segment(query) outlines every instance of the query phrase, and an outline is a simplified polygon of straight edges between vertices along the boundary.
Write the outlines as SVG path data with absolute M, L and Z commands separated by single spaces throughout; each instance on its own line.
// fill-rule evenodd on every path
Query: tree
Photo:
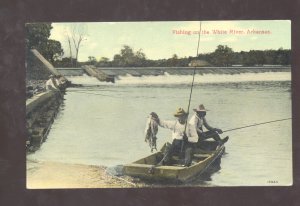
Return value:
M 79 51 L 81 47 L 83 41 L 87 39 L 86 36 L 87 36 L 86 28 L 87 27 L 83 24 L 76 23 L 78 24 L 72 24 L 70 27 L 66 27 L 64 33 L 66 39 L 68 43 L 69 49 L 70 61 L 72 61 L 71 64 L 73 64 L 73 60 L 74 58 L 75 59 L 74 63 L 75 62 L 74 66 L 77 67 L 78 65 L 78 59 Z M 73 51 L 75 55 L 75 56 L 73 59 Z
M 25 25 L 26 35 L 26 52 L 31 49 L 36 49 L 49 61 L 53 64 L 57 59 L 61 58 L 64 53 L 60 42 L 58 41 L 49 39 L 51 30 L 52 28 L 51 23 L 29 23 Z
M 145 65 L 146 61 L 146 56 L 143 52 L 141 48 L 140 50 L 138 50 L 135 54 L 134 60 L 135 66 L 141 66 Z
M 93 56 L 89 56 L 88 59 L 89 65 L 95 65 L 97 62 L 96 58 Z
M 73 67 L 73 64 L 69 63 L 75 61 L 75 59 L 71 60 L 70 59 L 69 57 L 65 57 L 60 60 L 56 60 L 54 64 L 53 65 L 53 66 L 58 67 L 69 67 L 69 68 Z
M 47 41 L 50 36 L 50 32 L 53 27 L 52 28 L 51 23 L 27 23 L 26 25 L 25 23 L 26 41 L 26 47 L 27 49 L 31 49 L 35 48 L 36 49 L 40 52 L 42 53 L 42 48 L 46 48 L 45 47 Z
M 123 64 L 123 60 L 120 54 L 117 54 L 115 55 L 114 56 L 112 64 L 113 62 L 113 66 L 125 66 Z
M 71 38 L 69 34 L 66 32 L 65 31 L 65 35 L 68 43 L 69 51 L 70 63 L 73 67 L 73 62 L 74 58 L 73 60 L 72 49 Z
M 51 40 L 51 39 L 47 41 L 46 48 L 42 49 L 45 51 L 45 58 L 49 60 L 53 64 L 56 60 L 61 59 L 64 53 L 62 47 L 61 48 L 61 43 L 59 41 L 53 40 Z
M 177 65 L 178 61 L 178 57 L 177 54 L 173 54 L 172 58 L 170 60 L 170 66 L 179 66 Z
M 265 64 L 265 56 L 263 51 L 255 50 L 250 50 L 250 51 L 246 53 L 242 53 L 244 54 L 243 57 L 243 65 L 248 66 L 261 65 Z
M 135 53 L 133 49 L 129 46 L 128 45 L 124 45 L 122 49 L 120 50 L 120 54 L 117 54 L 114 56 L 112 64 L 116 66 L 125 66 L 123 67 L 132 66 L 143 66 L 146 61 L 146 56 L 142 51 L 141 49 L 139 50 Z
M 212 61 L 214 65 L 219 66 L 228 66 L 232 65 L 233 61 L 233 55 L 234 53 L 232 49 L 225 45 L 218 45 L 216 50 L 212 53 Z
M 132 48 L 127 45 L 126 46 L 125 44 L 123 49 L 121 49 L 121 56 L 123 61 L 123 65 L 126 66 L 133 66 L 134 60 L 134 53 Z
M 97 66 L 103 67 L 110 66 L 109 58 L 105 57 L 101 57 L 97 64 Z
M 275 58 L 275 63 L 279 65 L 286 65 L 290 64 L 290 51 L 288 50 L 284 50 L 283 48 L 279 48 L 276 52 L 275 50 L 276 60 Z

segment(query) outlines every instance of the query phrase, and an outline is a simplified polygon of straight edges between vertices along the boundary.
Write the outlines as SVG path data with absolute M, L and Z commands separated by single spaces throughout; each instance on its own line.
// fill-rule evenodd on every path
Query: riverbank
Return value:
M 133 183 L 131 177 L 116 177 L 109 174 L 106 170 L 108 168 L 101 166 L 95 166 L 76 164 L 68 164 L 56 162 L 38 162 L 30 160 L 27 160 L 27 189 L 37 189 L 78 188 L 129 188 L 146 186 L 139 183 Z

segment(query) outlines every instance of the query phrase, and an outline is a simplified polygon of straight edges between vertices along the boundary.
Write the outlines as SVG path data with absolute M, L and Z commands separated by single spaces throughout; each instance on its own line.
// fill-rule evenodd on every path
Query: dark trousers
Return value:
M 167 147 L 163 158 L 161 162 L 164 166 L 165 165 L 171 164 L 171 157 L 174 155 L 179 154 L 179 156 L 182 154 L 184 154 L 184 165 L 186 166 L 190 166 L 192 159 L 192 154 L 193 148 L 192 150 L 193 145 L 191 143 L 185 142 L 184 143 L 183 148 L 181 153 L 181 149 L 183 141 L 184 140 L 180 140 L 174 139 L 172 143 L 169 147 Z
M 221 141 L 221 139 L 219 135 L 216 131 L 207 131 L 203 133 L 205 134 L 203 137 L 202 133 L 197 132 L 198 134 L 199 140 L 197 141 L 202 141 L 207 139 L 212 138 L 216 141 L 219 142 Z

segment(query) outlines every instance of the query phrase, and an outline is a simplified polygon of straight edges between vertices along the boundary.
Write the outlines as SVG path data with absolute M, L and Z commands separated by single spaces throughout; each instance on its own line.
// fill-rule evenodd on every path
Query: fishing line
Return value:
M 252 127 L 260 125 L 265 124 L 276 122 L 288 120 L 293 119 L 291 118 L 284 118 L 286 119 L 282 119 L 270 121 L 267 122 L 257 123 L 254 124 L 241 127 L 230 129 L 223 131 L 223 133 L 226 132 L 230 131 L 237 130 L 249 127 Z
M 78 91 L 75 93 L 80 93 L 94 95 L 102 96 L 116 98 L 122 98 L 124 97 L 120 97 L 108 95 L 95 93 L 85 92 Z
M 95 93 L 89 92 L 85 92 L 77 91 L 72 93 L 79 93 L 86 94 L 95 95 L 108 97 L 117 98 L 121 98 L 123 99 L 127 97 L 123 97 L 108 95 Z M 132 98 L 143 98 L 152 99 L 156 97 L 152 97 L 138 96 L 132 96 Z
M 90 92 L 88 91 L 96 91 L 111 92 L 117 92 L 124 93 L 128 93 L 131 91 L 120 91 L 116 90 L 104 89 L 81 89 L 77 90 L 78 89 L 74 90 L 67 90 L 67 92 L 79 92 L 84 91 L 82 92 L 86 91 Z

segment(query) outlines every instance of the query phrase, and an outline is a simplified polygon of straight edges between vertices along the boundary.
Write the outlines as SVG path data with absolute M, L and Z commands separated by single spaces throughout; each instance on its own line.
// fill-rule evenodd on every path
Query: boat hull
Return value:
M 225 150 L 225 146 L 223 145 L 217 148 L 216 142 L 207 142 L 203 145 L 209 150 L 203 150 L 203 148 L 199 147 L 196 148 L 193 156 L 193 163 L 190 167 L 185 167 L 178 164 L 158 166 L 154 166 L 163 158 L 163 153 L 166 147 L 166 144 L 160 151 L 149 156 L 136 161 L 130 164 L 124 165 L 123 169 L 123 173 L 130 176 L 142 178 L 143 179 L 160 181 L 161 180 L 167 180 L 183 182 L 190 180 L 194 177 L 199 175 L 207 170 L 215 161 L 221 157 Z M 149 172 L 151 168 L 153 168 L 151 172 Z

